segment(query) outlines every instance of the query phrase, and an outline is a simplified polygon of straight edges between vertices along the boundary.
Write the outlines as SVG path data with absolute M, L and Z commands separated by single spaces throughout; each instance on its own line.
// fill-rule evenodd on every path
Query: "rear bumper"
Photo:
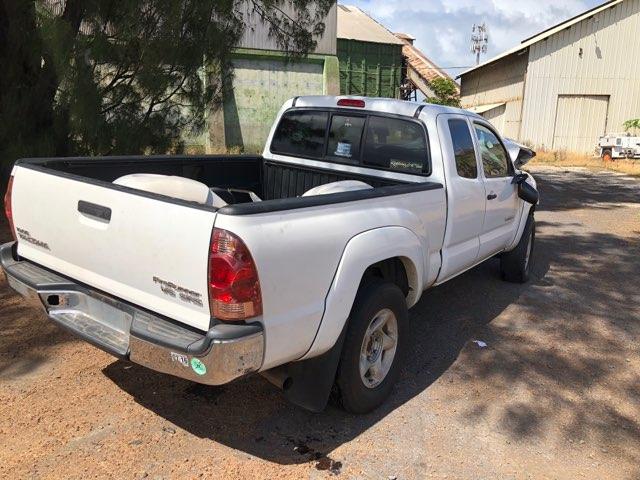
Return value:
M 16 259 L 14 242 L 0 246 L 0 265 L 4 271 L 9 285 L 32 304 L 43 308 L 50 319 L 92 344 L 119 358 L 124 358 L 154 370 L 209 385 L 220 385 L 257 370 L 262 366 L 264 351 L 264 332 L 260 324 L 242 325 L 216 324 L 205 334 L 192 330 L 130 304 L 77 283 L 30 262 Z

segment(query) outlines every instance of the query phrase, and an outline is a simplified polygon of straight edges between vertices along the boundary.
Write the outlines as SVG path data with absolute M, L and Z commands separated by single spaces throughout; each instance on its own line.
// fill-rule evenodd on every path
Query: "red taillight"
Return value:
M 337 105 L 340 106 L 350 107 L 363 108 L 365 107 L 365 102 L 364 100 L 356 99 L 350 99 L 346 98 L 348 99 L 342 99 L 338 100 Z
M 14 227 L 12 211 L 12 196 L 13 176 L 11 176 L 9 180 L 6 192 L 4 198 L 4 208 L 5 212 L 13 238 L 16 240 L 15 228 Z
M 262 314 L 262 298 L 257 270 L 251 254 L 242 240 L 235 235 L 223 229 L 214 228 L 212 235 L 209 262 L 209 295 L 211 315 L 221 320 L 238 321 L 257 316 Z

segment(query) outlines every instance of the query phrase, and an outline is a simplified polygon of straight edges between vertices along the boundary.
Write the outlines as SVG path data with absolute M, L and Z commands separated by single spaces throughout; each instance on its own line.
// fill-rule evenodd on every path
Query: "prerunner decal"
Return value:
M 203 306 L 202 295 L 199 293 L 177 285 L 172 282 L 161 279 L 155 275 L 153 278 L 154 283 L 159 284 L 162 292 L 166 295 L 176 298 L 176 297 L 183 301 L 183 302 L 193 304 L 201 307 Z

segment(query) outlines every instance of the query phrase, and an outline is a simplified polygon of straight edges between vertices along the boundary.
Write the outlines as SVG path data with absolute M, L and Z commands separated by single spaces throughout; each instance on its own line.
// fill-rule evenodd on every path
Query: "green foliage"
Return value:
M 0 0 L 0 159 L 9 163 L 21 156 L 46 155 L 91 155 L 175 152 L 183 150 L 182 139 L 187 134 L 195 135 L 203 131 L 208 112 L 220 105 L 223 88 L 233 75 L 229 55 L 242 37 L 249 16 L 268 25 L 270 35 L 291 59 L 315 48 L 314 35 L 324 33 L 323 20 L 333 2 L 328 0 L 68 0 L 60 2 L 47 0 Z
M 453 80 L 446 78 L 439 77 L 439 78 L 429 81 L 429 86 L 434 92 L 435 96 L 431 97 L 426 97 L 424 101 L 428 103 L 450 106 L 456 107 L 460 107 L 459 88 Z
M 623 126 L 624 124 L 625 131 L 628 131 L 634 129 L 640 129 L 640 119 L 632 119 L 624 122 Z

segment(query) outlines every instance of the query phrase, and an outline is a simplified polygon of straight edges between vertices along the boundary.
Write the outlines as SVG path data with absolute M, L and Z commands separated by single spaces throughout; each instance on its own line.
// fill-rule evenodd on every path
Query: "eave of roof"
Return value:
M 530 46 L 555 34 L 598 13 L 625 1 L 623 0 L 610 0 L 602 4 L 573 17 L 534 35 L 524 40 L 519 44 L 508 50 L 486 61 L 459 74 L 456 78 L 459 78 L 471 72 L 484 67 L 506 57 L 524 50 Z
M 467 110 L 472 112 L 474 113 L 481 114 L 502 106 L 506 104 L 506 102 L 498 102 L 500 103 L 495 103 L 489 104 L 479 105 L 466 108 Z
M 404 45 L 404 42 L 398 38 L 384 26 L 357 7 L 352 6 L 338 5 L 337 14 L 337 38 L 342 39 L 376 43 L 399 45 Z

